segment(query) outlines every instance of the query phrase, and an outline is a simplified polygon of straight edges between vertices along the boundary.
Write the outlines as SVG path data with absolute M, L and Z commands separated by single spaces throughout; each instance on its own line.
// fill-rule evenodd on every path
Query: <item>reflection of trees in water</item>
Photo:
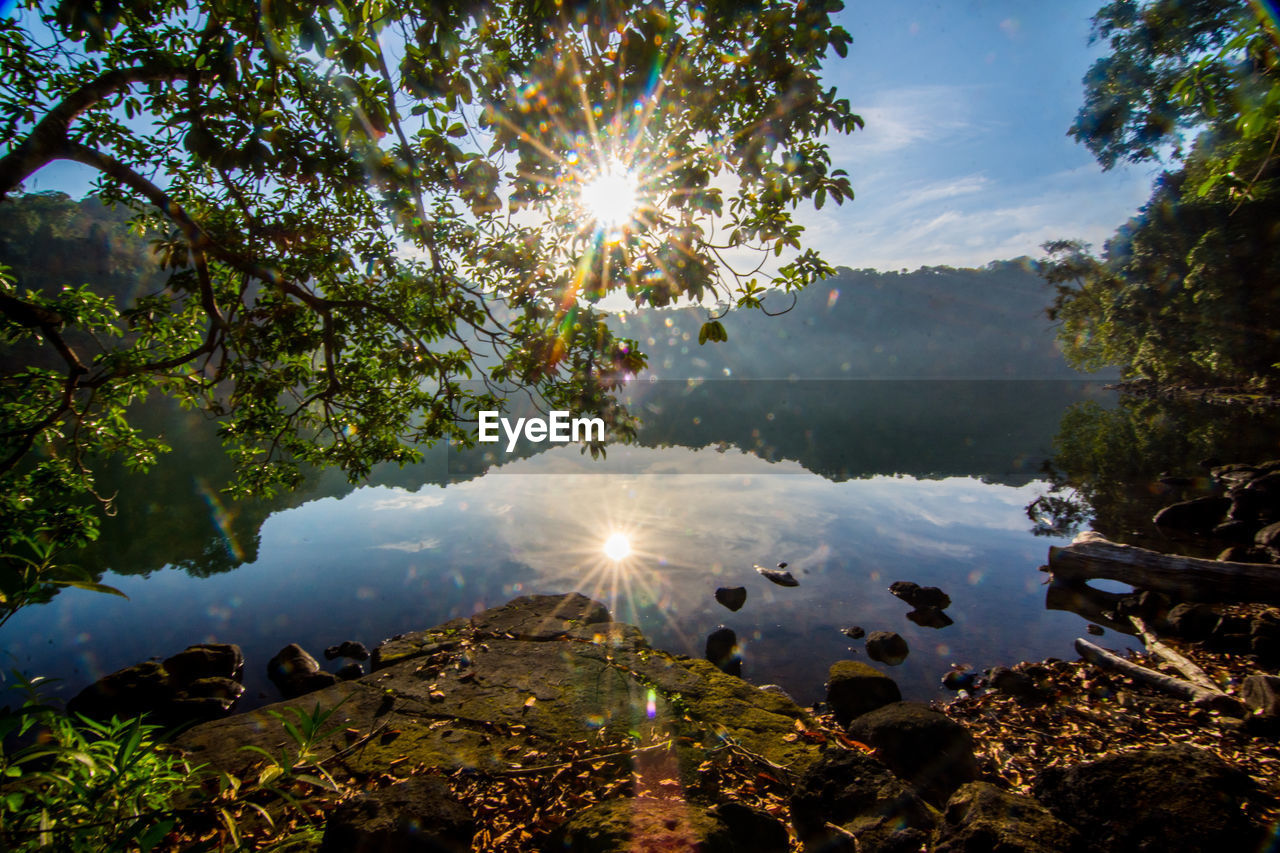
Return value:
M 1065 405 L 1098 392 L 1088 383 L 1052 381 L 779 381 L 637 382 L 630 391 L 632 408 L 643 420 L 638 444 L 648 447 L 735 447 L 767 461 L 791 460 L 832 482 L 894 474 L 926 479 L 973 477 L 989 482 L 1021 487 L 1036 478 Z M 164 435 L 175 449 L 145 476 L 114 469 L 104 478 L 106 491 L 119 491 L 119 516 L 104 521 L 101 538 L 78 557 L 82 565 L 125 574 L 145 574 L 169 565 L 196 576 L 216 575 L 257 559 L 261 526 L 272 513 L 322 498 L 343 496 L 356 488 L 337 471 L 312 471 L 298 490 L 267 500 L 232 502 L 221 494 L 234 471 L 216 435 L 216 425 L 196 414 L 161 405 L 139 417 L 148 431 Z M 410 490 L 468 480 L 552 445 L 521 442 L 512 456 L 491 444 L 460 450 L 438 445 L 426 451 L 422 462 L 402 468 L 391 465 L 376 467 L 368 483 Z
M 1054 441 L 1054 454 L 1043 469 L 1050 488 L 1027 508 L 1037 534 L 1074 533 L 1091 520 L 1092 528 L 1111 540 L 1167 548 L 1167 540 L 1150 521 L 1162 506 L 1210 492 L 1209 466 L 1237 462 L 1256 462 L 1278 456 L 1277 437 L 1280 433 L 1280 413 L 1186 401 L 1124 396 L 1116 407 L 1105 407 L 1091 400 L 1074 404 L 1064 413 Z M 1193 543 L 1178 543 L 1188 549 Z

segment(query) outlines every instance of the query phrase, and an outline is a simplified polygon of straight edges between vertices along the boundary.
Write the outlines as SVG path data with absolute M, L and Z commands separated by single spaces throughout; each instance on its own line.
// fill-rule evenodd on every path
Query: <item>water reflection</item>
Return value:
M 778 383 L 642 386 L 635 402 L 646 411 L 640 446 L 612 447 L 602 463 L 564 446 L 527 458 L 486 458 L 480 451 L 432 453 L 421 466 L 377 471 L 370 487 L 354 489 L 329 472 L 277 503 L 213 507 L 194 482 L 200 478 L 214 491 L 219 462 L 190 432 L 185 458 L 203 466 L 198 474 L 162 464 L 165 480 L 123 497 L 121 525 L 105 531 L 95 565 L 120 570 L 105 579 L 131 596 L 124 602 L 68 590 L 48 605 L 19 613 L 0 633 L 0 643 L 25 670 L 65 678 L 68 693 L 113 669 L 203 641 L 232 641 L 245 646 L 249 703 L 273 699 L 264 661 L 290 641 L 317 650 L 352 638 L 370 644 L 530 593 L 578 590 L 608 603 L 618 619 L 639 624 L 656 645 L 699 657 L 707 633 L 721 623 L 736 630 L 745 656 L 744 676 L 754 681 L 781 683 L 802 701 L 818 700 L 829 663 L 866 652 L 839 630 L 851 624 L 902 634 L 912 653 L 893 673 L 910 697 L 936 696 L 939 676 L 954 662 L 984 666 L 1070 652 L 1080 617 L 1045 609 L 1040 566 L 1049 542 L 1031 535 L 1024 509 L 1045 487 L 1034 480 L 1065 405 L 1100 395 L 1096 387 L 1078 383 Z M 942 587 L 951 596 L 950 621 L 913 619 L 887 588 L 898 579 Z M 751 568 L 785 561 L 800 586 L 779 588 Z M 746 587 L 748 600 L 734 613 L 714 600 L 721 587 Z M 614 560 L 603 546 L 615 533 L 627 537 L 631 553 Z M 190 573 L 156 570 L 168 563 Z

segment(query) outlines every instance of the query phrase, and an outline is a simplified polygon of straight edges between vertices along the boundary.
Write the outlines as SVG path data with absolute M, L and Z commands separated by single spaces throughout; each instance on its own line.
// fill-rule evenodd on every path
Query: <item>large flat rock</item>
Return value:
M 785 738 L 806 713 L 786 697 L 761 690 L 704 662 L 652 649 L 636 627 L 611 621 L 605 606 L 577 594 L 566 596 L 529 596 L 472 617 L 387 641 L 374 654 L 381 668 L 358 680 L 345 682 L 298 698 L 195 727 L 176 741 L 196 761 L 242 776 L 263 758 L 243 746 L 255 745 L 277 754 L 294 746 L 278 718 L 290 706 L 303 710 L 334 709 L 318 755 L 355 772 L 378 772 L 394 766 L 513 770 L 528 750 L 541 754 L 532 764 L 548 761 L 559 746 L 577 743 L 627 740 L 638 745 L 672 740 L 683 773 L 693 773 L 704 749 L 729 741 L 799 773 L 817 759 L 817 747 Z

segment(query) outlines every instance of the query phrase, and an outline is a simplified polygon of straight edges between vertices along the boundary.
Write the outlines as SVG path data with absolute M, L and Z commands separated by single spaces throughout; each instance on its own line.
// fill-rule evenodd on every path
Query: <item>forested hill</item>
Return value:
M 717 377 L 755 378 L 994 379 L 1067 379 L 1081 376 L 1066 363 L 1055 344 L 1055 330 L 1045 312 L 1054 292 L 1024 259 L 991 263 L 982 269 L 927 267 L 911 272 L 882 272 L 841 268 L 836 276 L 801 292 L 793 310 L 773 318 L 758 311 L 736 310 L 721 320 L 729 341 L 698 345 L 698 332 L 708 312 L 692 308 L 630 315 L 614 328 L 638 341 L 649 357 L 650 373 L 662 378 Z M 765 307 L 777 312 L 789 306 L 791 297 L 773 293 Z

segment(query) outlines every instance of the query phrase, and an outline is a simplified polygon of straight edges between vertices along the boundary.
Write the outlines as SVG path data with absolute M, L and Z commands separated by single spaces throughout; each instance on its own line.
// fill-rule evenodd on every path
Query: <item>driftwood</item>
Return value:
M 1223 693 L 1220 687 L 1206 672 L 1193 662 L 1160 641 L 1139 616 L 1129 616 L 1132 622 L 1149 653 L 1165 661 L 1174 667 L 1191 683 L 1216 693 Z
M 1070 546 L 1050 548 L 1049 567 L 1055 578 L 1070 582 L 1104 578 L 1163 593 L 1180 600 L 1195 601 L 1240 601 L 1280 604 L 1280 565 L 1229 562 L 1162 554 L 1134 546 L 1113 543 L 1096 533 L 1087 532 L 1077 536 Z
M 1241 705 L 1237 700 L 1217 690 L 1210 690 L 1197 684 L 1160 673 L 1120 657 L 1082 638 L 1077 638 L 1074 645 L 1077 651 L 1087 661 L 1102 668 L 1114 671 L 1126 676 L 1141 684 L 1149 686 L 1177 697 L 1228 713 L 1240 713 Z

